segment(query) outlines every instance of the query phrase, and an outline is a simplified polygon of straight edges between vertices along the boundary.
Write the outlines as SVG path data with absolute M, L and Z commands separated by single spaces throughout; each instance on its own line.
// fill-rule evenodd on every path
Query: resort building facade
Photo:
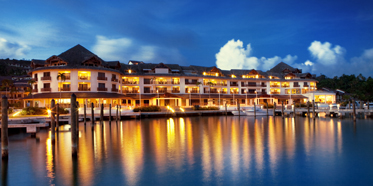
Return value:
M 71 94 L 74 93 L 77 97 L 80 105 L 87 104 L 88 108 L 93 102 L 95 108 L 101 104 L 116 106 L 118 104 L 130 108 L 137 106 L 153 105 L 164 106 L 218 105 L 234 105 L 241 104 L 246 105 L 271 103 L 283 104 L 303 103 L 313 100 L 323 103 L 335 103 L 335 95 L 329 93 L 316 91 L 316 81 L 311 73 L 302 73 L 301 69 L 294 68 L 282 62 L 266 72 L 254 69 L 248 70 L 222 70 L 216 67 L 188 66 L 181 66 L 177 64 L 155 64 L 129 60 L 128 64 L 123 64 L 118 61 L 105 61 L 82 46 L 78 45 L 58 55 L 54 55 L 45 60 L 32 60 L 29 74 L 35 82 L 32 86 L 32 94 L 24 98 L 25 102 L 31 102 L 35 105 L 42 107 L 48 107 L 52 98 L 65 107 L 69 107 Z

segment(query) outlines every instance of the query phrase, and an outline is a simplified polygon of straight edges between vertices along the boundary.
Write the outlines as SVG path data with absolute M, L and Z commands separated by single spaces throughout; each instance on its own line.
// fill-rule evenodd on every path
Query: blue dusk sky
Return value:
M 336 75 L 361 73 L 365 76 L 373 76 L 373 0 L 338 1 L 316 0 L 308 1 L 292 0 L 270 1 L 266 0 L 226 1 L 217 0 L 203 1 L 180 1 L 144 0 L 140 1 L 56 0 L 0 0 L 0 58 L 31 59 L 46 59 L 53 55 L 58 55 L 79 43 L 105 60 L 118 60 L 124 64 L 133 59 L 151 63 L 173 63 L 184 65 L 216 66 L 223 69 L 257 69 L 266 71 L 282 61 L 290 65 L 318 75 L 323 74 L 332 77 Z

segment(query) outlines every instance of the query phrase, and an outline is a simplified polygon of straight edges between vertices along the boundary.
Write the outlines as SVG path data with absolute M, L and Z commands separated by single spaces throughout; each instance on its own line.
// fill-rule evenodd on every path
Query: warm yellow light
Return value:
M 219 76 L 219 74 L 217 73 L 214 75 Z
M 15 116 L 16 116 L 20 114 L 22 112 L 20 111 L 17 112 L 12 115 Z
M 133 70 L 128 70 L 129 73 L 133 72 L 131 71 Z
M 241 77 L 246 78 L 246 76 L 244 75 Z
M 183 112 L 184 112 L 186 111 L 182 108 L 179 109 Z
M 257 76 L 256 74 L 256 78 L 259 78 L 258 74 Z
M 203 75 L 206 75 L 206 72 L 203 72 Z
M 47 111 L 48 114 L 51 114 L 51 110 L 49 108 Z

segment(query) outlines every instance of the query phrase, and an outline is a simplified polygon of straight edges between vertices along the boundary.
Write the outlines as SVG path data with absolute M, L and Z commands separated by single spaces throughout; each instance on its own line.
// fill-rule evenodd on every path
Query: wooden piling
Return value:
M 266 106 L 267 110 L 266 108 L 267 113 L 266 113 L 268 117 L 269 113 L 268 115 L 268 103 L 267 101 Z
M 119 105 L 119 119 L 118 117 L 120 123 L 121 119 L 121 105 Z
M 309 119 L 310 115 L 310 103 L 311 102 L 307 101 L 307 116 Z
M 293 109 L 293 117 L 295 117 L 296 113 L 296 104 L 294 102 Z
M 56 132 L 60 131 L 59 130 L 59 103 L 57 103 L 56 106 Z
M 369 103 L 370 103 L 368 99 L 367 105 L 367 109 L 369 114 L 369 108 L 370 110 Z
M 118 123 L 118 117 L 119 105 L 117 105 L 116 114 L 116 123 Z
M 358 102 L 360 103 L 360 109 L 363 109 L 363 102 L 362 101 Z
M 103 122 L 103 111 L 104 105 L 102 102 L 100 110 L 100 123 L 102 126 Z
M 227 117 L 227 103 L 225 103 L 225 114 Z
M 56 123 L 55 118 L 56 108 L 55 101 L 53 98 L 51 101 L 51 141 L 54 146 L 55 142 L 55 131 Z
M 315 103 L 313 99 L 312 102 L 312 106 L 313 118 L 316 118 L 315 107 Z
M 256 103 L 254 101 L 254 117 L 256 117 Z
M 284 117 L 284 104 L 282 100 L 281 105 L 282 103 L 281 108 L 281 115 L 283 119 Z
M 84 120 L 83 118 L 84 122 L 84 126 L 86 126 L 86 104 L 84 104 Z
M 353 116 L 353 120 L 356 121 L 356 103 L 354 100 L 352 104 L 353 104 L 353 114 L 352 112 Z
M 239 99 L 237 99 L 237 103 L 236 101 L 237 105 L 238 114 L 240 117 L 240 108 Z
M 1 141 L 2 155 L 2 159 L 8 159 L 8 98 L 5 96 L 3 96 L 2 99 L 2 115 L 1 132 Z
M 76 102 L 76 133 L 78 136 L 79 130 L 79 102 Z
M 111 108 L 112 104 L 109 104 L 109 123 L 111 124 L 112 119 L 111 118 L 111 110 L 112 106 Z
M 274 102 L 273 111 L 273 115 L 275 118 L 276 114 L 276 102 Z
M 71 95 L 71 99 L 70 103 L 71 107 L 70 106 L 71 115 L 70 120 L 71 118 L 70 124 L 71 122 L 71 130 L 72 136 L 71 134 L 72 146 L 72 155 L 73 157 L 77 156 L 77 135 L 75 135 L 77 132 L 76 127 L 77 123 L 76 118 L 77 113 L 76 110 L 76 104 L 73 103 L 76 103 L 76 95 L 74 93 Z
M 91 122 L 92 126 L 93 128 L 94 123 L 94 119 L 95 121 L 94 116 L 94 104 L 92 101 L 91 106 L 91 120 L 92 124 Z

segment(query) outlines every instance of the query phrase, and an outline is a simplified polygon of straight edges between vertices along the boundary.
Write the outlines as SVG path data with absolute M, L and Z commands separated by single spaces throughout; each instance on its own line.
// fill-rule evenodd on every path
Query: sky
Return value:
M 337 1 L 317 0 L 308 1 L 290 0 L 275 1 L 263 0 L 228 1 L 216 0 L 185 0 L 170 1 L 154 0 L 131 1 L 69 0 L 0 0 L 0 58 L 29 59 L 46 59 L 53 55 L 57 55 L 80 43 L 106 61 L 115 60 L 126 63 L 130 60 L 137 60 L 149 63 L 164 63 L 186 65 L 216 66 L 222 69 L 254 69 L 266 71 L 282 61 L 292 66 L 317 75 L 323 74 L 332 77 L 344 74 L 361 74 L 373 77 L 373 0 L 341 0 Z

